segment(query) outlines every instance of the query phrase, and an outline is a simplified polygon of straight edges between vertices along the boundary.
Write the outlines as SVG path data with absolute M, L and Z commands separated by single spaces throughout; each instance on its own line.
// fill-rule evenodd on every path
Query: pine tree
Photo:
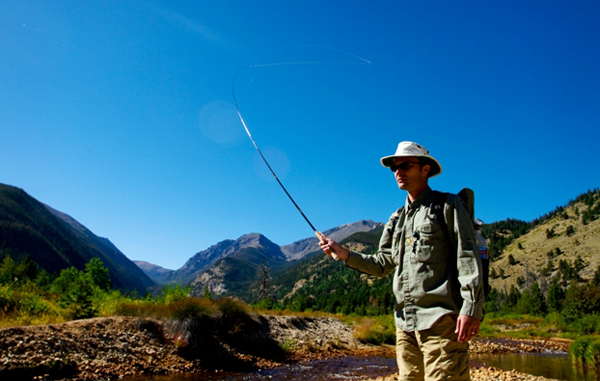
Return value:
M 533 283 L 529 292 L 529 299 L 528 303 L 529 307 L 529 313 L 536 316 L 544 316 L 547 311 L 546 302 L 542 293 L 538 282 L 537 281 Z
M 92 284 L 96 286 L 103 291 L 107 291 L 111 289 L 112 283 L 110 279 L 110 275 L 109 271 L 98 257 L 93 257 L 85 266 L 85 272 L 91 281 Z
M 492 279 L 496 279 L 498 276 L 495 268 L 491 268 L 490 275 L 490 276 Z
M 552 282 L 548 291 L 547 298 L 547 304 L 549 311 L 554 312 L 560 312 L 565 296 L 565 292 L 563 288 L 559 284 L 558 280 L 555 278 Z

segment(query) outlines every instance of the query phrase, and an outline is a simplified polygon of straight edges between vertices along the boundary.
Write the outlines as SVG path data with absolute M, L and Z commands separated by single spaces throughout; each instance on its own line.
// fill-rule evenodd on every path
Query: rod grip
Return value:
M 320 241 L 322 241 L 324 236 L 323 234 L 318 231 L 315 230 L 315 234 Z M 330 250 L 331 257 L 337 261 L 339 260 L 339 258 L 333 250 Z

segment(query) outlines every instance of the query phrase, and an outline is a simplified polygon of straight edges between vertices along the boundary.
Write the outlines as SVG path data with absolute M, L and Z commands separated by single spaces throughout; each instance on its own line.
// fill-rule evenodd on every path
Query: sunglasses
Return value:
M 419 165 L 422 163 L 418 162 L 403 162 L 399 164 L 398 165 L 394 164 L 389 167 L 390 168 L 392 172 L 396 172 L 399 169 L 403 171 L 405 171 L 409 169 L 412 165 Z

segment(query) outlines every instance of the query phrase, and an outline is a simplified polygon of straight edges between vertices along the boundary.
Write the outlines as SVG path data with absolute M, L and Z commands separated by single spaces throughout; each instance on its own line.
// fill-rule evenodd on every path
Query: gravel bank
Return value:
M 225 328 L 207 325 L 208 329 L 201 330 L 202 325 L 182 326 L 161 320 L 124 317 L 96 318 L 49 325 L 5 328 L 0 330 L 0 377 L 1 381 L 16 380 L 22 381 L 36 379 L 113 380 L 132 375 L 228 370 L 245 370 L 276 367 L 291 361 L 306 361 L 344 356 L 359 353 L 375 354 L 393 351 L 393 347 L 376 347 L 364 345 L 354 339 L 351 328 L 334 318 L 308 318 L 289 316 L 254 316 L 245 321 L 229 322 Z M 477 353 L 524 352 L 540 352 L 550 350 L 566 350 L 568 344 L 559 342 L 511 341 L 474 341 L 472 351 Z M 473 380 L 543 380 L 543 378 L 486 368 L 472 370 Z M 391 376 L 377 381 L 395 379 Z

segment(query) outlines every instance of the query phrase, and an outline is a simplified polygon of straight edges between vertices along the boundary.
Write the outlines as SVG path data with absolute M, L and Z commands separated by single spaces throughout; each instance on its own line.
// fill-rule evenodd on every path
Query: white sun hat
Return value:
M 399 157 L 411 157 L 424 158 L 424 164 L 427 164 L 431 166 L 431 170 L 428 175 L 430 178 L 438 175 L 442 172 L 442 168 L 439 162 L 429 154 L 429 151 L 424 147 L 416 143 L 408 141 L 404 141 L 399 143 L 396 151 L 394 155 L 386 156 L 380 159 L 381 163 L 384 167 L 391 167 L 394 163 L 394 158 Z

